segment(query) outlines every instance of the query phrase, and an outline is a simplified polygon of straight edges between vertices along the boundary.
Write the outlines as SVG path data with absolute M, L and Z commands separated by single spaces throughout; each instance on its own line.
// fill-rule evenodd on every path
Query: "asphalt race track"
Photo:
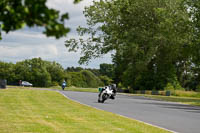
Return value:
M 139 96 L 135 96 L 117 95 L 115 100 L 108 100 L 104 102 L 106 103 L 98 103 L 97 100 L 97 93 L 79 92 L 64 91 L 60 91 L 62 94 L 66 96 L 72 100 L 100 109 L 118 114 L 131 118 L 151 124 L 157 126 L 176 132 L 181 133 L 200 133 L 200 107 L 186 105 L 169 102 L 165 102 L 156 100 L 154 100 Z

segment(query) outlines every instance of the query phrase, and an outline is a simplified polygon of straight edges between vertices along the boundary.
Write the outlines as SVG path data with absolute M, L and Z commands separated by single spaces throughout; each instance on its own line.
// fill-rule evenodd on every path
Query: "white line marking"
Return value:
M 173 133 L 179 133 L 162 127 L 151 124 L 146 122 L 142 121 L 127 117 L 127 116 L 122 115 L 111 112 L 112 113 L 120 116 L 126 118 L 140 122 L 145 124 L 151 126 L 165 130 Z M 85 104 L 78 101 L 70 98 L 68 97 L 60 91 L 56 91 L 58 92 L 68 99 L 69 99 L 78 103 L 89 107 L 94 108 L 98 110 L 109 112 L 109 111 L 104 110 L 96 107 L 94 107 L 90 105 Z

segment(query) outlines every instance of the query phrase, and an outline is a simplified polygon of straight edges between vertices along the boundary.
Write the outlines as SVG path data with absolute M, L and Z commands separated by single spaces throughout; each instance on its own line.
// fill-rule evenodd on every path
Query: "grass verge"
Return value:
M 200 98 L 185 97 L 175 96 L 163 96 L 149 95 L 145 95 L 145 97 L 156 99 L 166 101 L 175 102 L 191 105 L 200 106 Z
M 13 88 L 11 88 L 4 90 L 0 90 L 0 133 L 23 133 L 27 132 L 34 133 L 32 132 L 43 133 L 84 133 L 121 133 L 121 132 L 128 133 L 167 133 L 167 131 L 141 123 L 137 121 L 119 116 L 115 114 L 107 112 L 94 109 L 80 104 L 67 99 L 63 96 L 57 92 L 53 91 L 38 90 Z
M 196 98 L 200 98 L 200 92 L 189 91 L 175 90 L 176 91 L 172 91 L 172 95 L 174 96 L 183 97 L 187 97 Z
M 151 91 L 145 91 L 148 93 L 144 94 L 128 94 L 128 93 L 125 95 L 131 95 L 144 96 L 149 98 L 161 100 L 165 101 L 176 102 L 184 104 L 199 106 L 200 106 L 200 92 L 189 91 L 175 90 L 176 91 L 171 91 L 171 96 L 154 95 L 151 95 Z
M 74 91 L 87 92 L 98 92 L 98 88 L 82 88 L 78 87 L 80 88 L 76 87 L 66 87 L 65 90 L 68 91 Z M 55 87 L 50 87 L 50 89 L 56 89 L 61 90 L 63 89 L 59 86 L 53 86 Z

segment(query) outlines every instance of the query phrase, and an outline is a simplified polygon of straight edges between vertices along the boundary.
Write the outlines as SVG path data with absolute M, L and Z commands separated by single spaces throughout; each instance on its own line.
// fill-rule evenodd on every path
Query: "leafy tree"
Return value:
M 45 64 L 47 72 L 49 73 L 51 77 L 51 81 L 53 85 L 59 85 L 63 80 L 65 75 L 63 67 L 58 63 L 54 62 L 45 61 Z
M 8 83 L 9 84 L 18 85 L 19 80 L 28 81 L 34 85 L 32 86 L 41 87 L 47 87 L 52 86 L 59 85 L 63 82 L 64 78 L 67 82 L 67 86 L 88 87 L 94 87 L 103 86 L 105 82 L 106 83 L 110 82 L 112 80 L 105 76 L 101 77 L 100 77 L 96 75 L 88 69 L 88 70 L 78 67 L 76 68 L 72 67 L 70 68 L 73 68 L 73 71 L 64 71 L 63 67 L 59 64 L 55 62 L 45 61 L 40 58 L 32 58 L 34 59 L 30 59 L 18 62 L 16 64 L 8 63 L 0 61 L 0 79 L 7 79 Z M 99 69 L 90 69 L 96 71 Z
M 9 85 L 11 83 L 17 83 L 15 81 L 16 77 L 14 71 L 14 64 L 10 63 L 8 63 L 0 61 L 0 79 L 6 79 Z
M 106 86 L 111 84 L 113 81 L 112 79 L 106 76 L 101 76 L 99 77 L 104 84 L 105 86 L 106 84 Z
M 44 66 L 40 66 L 32 68 L 31 76 L 33 77 L 32 80 L 32 81 L 34 84 L 34 86 L 48 87 L 51 86 L 51 78 L 50 74 L 49 74 Z
M 51 85 L 51 76 L 48 72 L 46 68 L 45 61 L 44 61 L 40 58 L 34 58 L 30 60 L 26 60 L 21 62 L 16 63 L 15 72 L 15 73 L 18 78 L 18 80 L 23 80 L 31 82 L 35 86 L 43 87 L 47 87 Z
M 191 89 L 195 90 L 196 89 L 198 85 L 200 80 L 199 76 L 200 72 L 200 61 L 199 63 L 200 57 L 200 44 L 199 46 L 200 40 L 200 1 L 196 0 L 184 0 L 184 6 L 188 8 L 187 12 L 188 11 L 190 18 L 190 27 L 191 27 L 193 32 L 192 33 L 190 37 L 192 39 L 192 43 L 189 49 L 188 47 L 184 53 L 185 54 L 183 60 L 178 62 L 177 69 L 177 71 L 178 79 L 183 87 L 187 88 L 187 90 Z
M 20 62 L 17 62 L 14 67 L 14 71 L 16 76 L 16 81 L 23 80 L 31 82 L 33 81 L 31 73 L 32 70 L 30 65 L 29 64 L 27 60 L 24 61 Z
M 87 84 L 84 80 L 84 79 L 83 75 L 79 72 L 68 72 L 70 73 L 66 73 L 70 75 L 70 78 L 66 80 L 68 81 L 66 82 L 70 82 L 72 86 L 81 87 L 87 87 Z
M 87 83 L 87 87 L 96 87 L 104 85 L 103 84 L 101 80 L 91 72 L 86 70 L 82 70 L 81 73 L 82 74 L 84 78 L 86 83 Z
M 54 36 L 57 38 L 64 36 L 68 33 L 70 29 L 64 25 L 64 21 L 69 18 L 68 13 L 62 14 L 57 10 L 48 8 L 46 5 L 46 0 L 1 0 L 0 3 L 0 40 L 1 38 L 1 32 L 4 31 L 7 33 L 11 31 L 12 31 L 23 28 L 25 26 L 32 27 L 37 26 L 44 27 L 45 29 L 44 33 L 48 36 Z M 74 3 L 77 3 L 82 0 L 74 0 Z
M 64 71 L 71 72 L 79 72 L 84 69 L 80 67 L 69 67 Z
M 83 55 L 80 59 L 79 64 L 86 63 L 92 58 L 96 58 L 114 50 L 116 54 L 112 57 L 115 64 L 115 80 L 118 82 L 122 81 L 125 86 L 133 88 L 146 89 L 149 87 L 152 89 L 162 89 L 166 86 L 168 82 L 172 83 L 177 78 L 176 71 L 176 64 L 183 61 L 187 62 L 190 58 L 192 46 L 191 39 L 193 34 L 193 30 L 191 26 L 191 18 L 188 13 L 188 9 L 183 0 L 167 0 L 163 1 L 157 0 L 116 0 L 114 1 L 102 0 L 98 2 L 94 2 L 91 6 L 86 8 L 84 13 L 87 19 L 88 27 L 79 27 L 77 30 L 80 36 L 89 35 L 88 39 L 84 41 L 81 37 L 79 40 L 71 39 L 66 41 L 66 47 L 68 47 L 70 51 L 76 51 L 78 48 L 82 50 Z M 149 80 L 149 84 L 145 82 Z
M 113 76 L 114 71 L 114 67 L 113 64 L 109 64 L 103 63 L 104 64 L 100 64 L 100 70 L 99 70 L 101 75 L 108 76 L 106 77 L 112 78 Z
M 101 75 L 100 72 L 100 70 L 99 69 L 91 68 L 87 68 L 84 70 L 86 70 L 90 71 L 98 77 Z
M 68 84 L 69 82 L 70 84 L 70 85 L 78 87 L 94 87 L 103 86 L 103 82 L 98 78 L 100 77 L 95 76 L 91 71 L 85 70 L 83 70 L 79 72 L 67 72 L 67 76 L 66 76 Z

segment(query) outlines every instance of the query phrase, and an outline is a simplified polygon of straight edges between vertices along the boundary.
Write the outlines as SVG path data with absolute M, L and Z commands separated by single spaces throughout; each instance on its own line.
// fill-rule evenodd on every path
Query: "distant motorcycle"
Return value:
M 66 82 L 64 81 L 62 84 L 62 90 L 64 90 L 66 86 Z
M 114 101 L 116 94 L 116 86 L 114 83 L 113 85 L 102 87 L 104 88 L 99 88 L 100 94 L 99 92 L 98 99 L 99 104 L 100 103 L 104 103 L 105 100 L 109 99 L 113 99 Z

